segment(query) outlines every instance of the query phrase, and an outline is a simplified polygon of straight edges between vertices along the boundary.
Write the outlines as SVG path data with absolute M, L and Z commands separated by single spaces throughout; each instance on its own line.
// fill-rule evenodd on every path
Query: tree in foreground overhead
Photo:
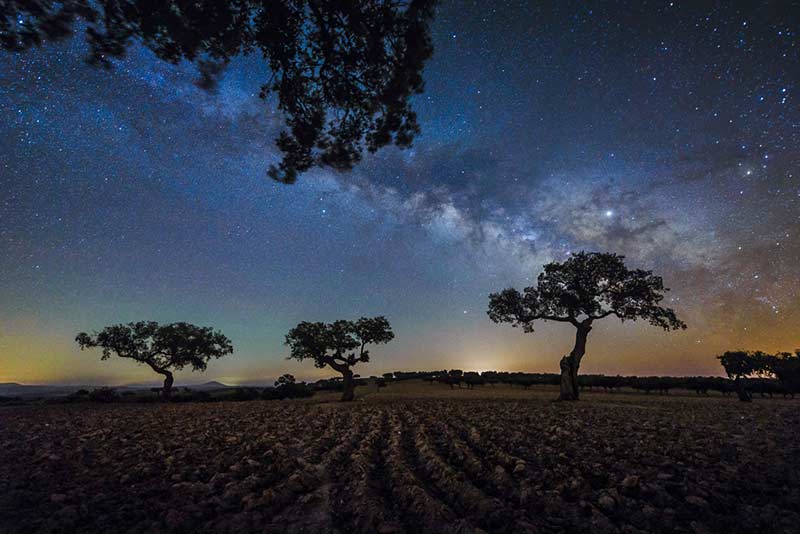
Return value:
M 305 360 L 312 359 L 316 367 L 321 368 L 328 366 L 342 374 L 343 380 L 343 388 L 342 401 L 352 401 L 354 397 L 354 376 L 352 367 L 361 362 L 369 362 L 370 355 L 366 345 L 387 343 L 395 337 L 388 321 L 384 316 L 371 318 L 362 317 L 356 321 L 339 320 L 329 324 L 318 322 L 302 322 L 288 332 L 284 342 L 290 349 L 289 359 Z
M 147 365 L 155 372 L 164 376 L 163 394 L 164 400 L 169 400 L 174 379 L 173 372 L 189 367 L 193 370 L 204 371 L 210 358 L 219 358 L 233 352 L 233 347 L 227 337 L 209 327 L 201 327 L 183 322 L 161 325 L 152 321 L 139 322 L 109 326 L 94 334 L 80 333 L 76 336 L 76 341 L 82 349 L 98 347 L 102 349 L 101 360 L 106 360 L 113 354 Z
M 361 159 L 365 147 L 370 153 L 391 144 L 407 148 L 420 129 L 409 99 L 423 90 L 422 70 L 433 49 L 428 25 L 432 20 L 435 0 L 326 2 L 318 0 L 282 0 L 271 2 L 255 0 L 198 1 L 168 0 L 61 0 L 0 1 L 0 49 L 17 52 L 72 36 L 75 27 L 85 27 L 90 50 L 88 62 L 108 68 L 136 42 L 152 50 L 159 59 L 174 64 L 186 61 L 197 64 L 201 75 L 196 85 L 211 91 L 233 57 L 244 55 L 262 56 L 270 74 L 261 87 L 262 100 L 275 93 L 286 126 L 275 142 L 283 154 L 282 162 L 269 168 L 269 176 L 284 183 L 294 183 L 298 174 L 317 165 L 348 170 Z
M 572 324 L 576 329 L 576 339 L 572 351 L 561 359 L 560 400 L 575 400 L 579 399 L 578 369 L 586 351 L 586 342 L 594 321 L 613 316 L 623 321 L 643 319 L 665 330 L 685 329 L 687 325 L 678 319 L 672 309 L 660 306 L 666 291 L 661 278 L 646 270 L 626 268 L 623 256 L 611 253 L 596 253 L 578 252 L 562 263 L 554 262 L 545 265 L 535 287 L 527 287 L 521 292 L 511 288 L 489 295 L 488 316 L 496 323 L 509 323 L 514 327 L 522 327 L 525 332 L 532 332 L 535 321 L 554 321 Z

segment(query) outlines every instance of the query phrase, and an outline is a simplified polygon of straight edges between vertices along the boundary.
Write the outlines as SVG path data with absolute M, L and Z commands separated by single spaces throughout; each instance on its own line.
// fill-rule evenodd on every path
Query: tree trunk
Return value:
M 586 342 L 591 328 L 591 322 L 583 322 L 577 327 L 575 344 L 571 353 L 563 357 L 560 362 L 561 375 L 559 400 L 579 400 L 578 372 L 581 360 L 585 353 Z
M 741 377 L 737 376 L 734 381 L 734 382 L 739 400 L 743 402 L 751 402 L 752 398 L 746 388 L 745 381 Z
M 560 393 L 559 400 L 565 401 L 568 400 L 578 400 L 578 395 L 576 392 L 576 382 L 577 370 L 574 365 L 574 361 L 571 355 L 562 356 L 560 363 L 561 374 L 560 381 Z
M 353 372 L 348 369 L 342 373 L 343 375 L 343 393 L 341 399 L 341 401 L 345 402 L 354 401 L 354 385 Z
M 161 374 L 163 374 L 165 377 L 163 385 L 163 400 L 167 402 L 171 399 L 171 391 L 174 380 L 173 374 L 169 371 L 162 371 Z

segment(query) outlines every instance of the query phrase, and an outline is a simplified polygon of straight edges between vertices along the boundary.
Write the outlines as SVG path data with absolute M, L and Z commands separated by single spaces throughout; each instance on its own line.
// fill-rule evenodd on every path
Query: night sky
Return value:
M 800 6 L 775 1 L 750 9 L 703 2 L 555 3 L 543 8 L 516 2 L 451 2 L 441 4 L 433 28 L 435 52 L 425 71 L 426 91 L 413 102 L 423 130 L 410 150 L 385 149 L 367 158 L 351 173 L 312 170 L 291 187 L 270 181 L 265 170 L 279 159 L 272 141 L 282 125 L 273 105 L 256 97 L 269 72 L 253 57 L 235 61 L 214 95 L 197 89 L 195 68 L 160 63 L 147 50 L 135 49 L 109 73 L 85 65 L 83 37 L 18 55 L 0 56 L 0 381 L 120 384 L 158 379 L 147 369 L 121 359 L 99 362 L 99 353 L 79 351 L 74 334 L 134 320 L 187 321 L 218 328 L 231 338 L 237 352 L 211 364 L 205 375 L 179 374 L 178 383 L 216 379 L 231 383 L 265 383 L 288 371 L 303 379 L 336 374 L 287 360 L 282 336 L 298 322 L 385 314 L 395 328 L 396 340 L 373 351 L 373 362 L 356 370 L 366 375 L 395 370 L 456 368 L 558 372 L 558 358 L 572 347 L 573 327 L 543 322 L 534 334 L 491 323 L 486 314 L 488 292 L 534 282 L 542 264 L 581 249 L 625 253 L 629 266 L 654 269 L 671 289 L 667 301 L 690 327 L 684 332 L 666 333 L 644 324 L 605 319 L 594 327 L 581 371 L 614 374 L 720 374 L 714 355 L 728 349 L 794 350 L 800 341 Z

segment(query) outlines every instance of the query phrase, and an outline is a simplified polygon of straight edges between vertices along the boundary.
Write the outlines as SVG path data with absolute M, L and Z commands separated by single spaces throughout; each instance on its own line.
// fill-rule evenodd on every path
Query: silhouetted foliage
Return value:
M 793 398 L 796 393 L 800 393 L 800 349 L 796 349 L 795 354 L 784 352 L 765 357 L 765 364 L 769 373 L 773 375 L 780 383 L 781 393 L 785 396 L 790 396 Z
M 478 372 L 467 372 L 463 374 L 463 380 L 466 385 L 468 389 L 473 389 L 477 385 L 485 385 L 485 381 Z
M 321 368 L 328 366 L 342 374 L 342 401 L 352 401 L 354 397 L 354 378 L 352 367 L 358 363 L 369 361 L 369 353 L 365 345 L 387 343 L 395 338 L 390 325 L 385 317 L 361 318 L 356 321 L 339 320 L 329 324 L 318 322 L 301 322 L 287 334 L 285 341 L 291 352 L 288 359 L 313 359 L 316 367 Z
M 267 399 L 286 399 L 310 397 L 314 394 L 313 389 L 303 382 L 297 383 L 295 377 L 290 374 L 283 374 L 275 383 L 275 387 L 271 388 L 265 388 L 262 394 L 262 398 Z
M 108 68 L 135 43 L 142 43 L 164 61 L 175 64 L 185 60 L 197 64 L 200 74 L 197 86 L 212 91 L 229 62 L 238 55 L 262 55 L 272 75 L 261 87 L 262 99 L 276 93 L 278 109 L 284 114 L 286 127 L 275 142 L 284 155 L 282 161 L 269 169 L 269 176 L 284 183 L 294 183 L 298 174 L 316 165 L 348 170 L 361 159 L 365 147 L 370 153 L 390 144 L 408 148 L 419 128 L 409 97 L 423 91 L 422 69 L 432 53 L 429 25 L 434 13 L 434 0 L 343 2 L 322 2 L 318 0 L 283 0 L 275 2 L 240 0 L 186 2 L 181 0 L 66 0 L 59 2 L 44 0 L 0 1 L 0 47 L 13 53 L 71 36 L 76 26 L 85 26 L 90 50 L 88 63 Z
M 735 391 L 734 381 L 724 377 L 704 376 L 674 377 L 670 376 L 611 376 L 593 374 L 578 376 L 580 390 L 591 390 L 611 393 L 623 391 L 650 394 L 669 395 L 672 390 L 679 390 L 693 392 L 698 395 L 707 395 L 712 391 L 726 396 Z M 431 384 L 436 383 L 449 385 L 452 390 L 457 384 L 460 388 L 464 383 L 467 389 L 473 389 L 475 385 L 501 384 L 528 389 L 535 386 L 558 386 L 561 382 L 561 375 L 554 373 L 532 373 L 501 371 L 487 371 L 479 372 L 456 369 L 432 371 L 396 371 L 394 381 L 399 381 L 398 376 L 408 379 L 417 379 Z M 800 388 L 782 380 L 765 377 L 746 379 L 748 389 L 765 397 L 771 397 L 775 395 L 792 396 L 796 393 L 800 393 Z M 781 353 L 775 356 L 764 355 L 764 361 L 773 362 L 773 358 L 790 360 L 792 366 L 800 357 L 787 353 Z M 333 381 L 320 381 L 320 383 L 342 385 L 340 380 Z M 768 371 L 773 375 L 778 376 L 772 371 Z
M 445 374 L 448 372 L 446 371 L 398 371 L 391 373 L 396 381 L 410 380 L 414 379 L 431 378 L 437 376 L 441 374 Z M 384 374 L 384 378 L 391 379 L 386 376 L 388 374 Z
M 650 271 L 638 269 L 630 270 L 624 264 L 624 256 L 610 253 L 594 253 L 578 252 L 562 263 L 554 262 L 546 265 L 537 280 L 537 287 L 526 287 L 521 293 L 512 287 L 490 295 L 488 315 L 496 323 L 506 322 L 515 327 L 521 326 L 525 332 L 533 332 L 533 324 L 539 320 L 565 322 L 576 327 L 576 341 L 572 352 L 561 359 L 561 400 L 577 400 L 579 396 L 578 370 L 585 351 L 586 342 L 594 321 L 613 315 L 623 321 L 643 319 L 668 331 L 687 327 L 677 318 L 673 310 L 659 305 L 668 289 L 664 287 L 662 279 Z
M 92 335 L 81 333 L 76 336 L 76 341 L 82 349 L 98 347 L 102 348 L 101 360 L 107 360 L 113 353 L 122 358 L 132 359 L 141 364 L 146 364 L 154 371 L 164 376 L 163 398 L 169 400 L 174 380 L 173 371 L 189 367 L 193 370 L 204 371 L 210 358 L 219 358 L 233 352 L 233 348 L 227 337 L 209 327 L 200 327 L 184 322 L 161 325 L 152 321 L 141 321 L 135 323 L 121 324 L 110 326 Z
M 295 384 L 296 380 L 293 375 L 287 373 L 278 378 L 275 383 L 275 387 L 279 387 L 287 385 Z
M 762 397 L 772 397 L 777 394 L 794 397 L 795 393 L 800 393 L 800 349 L 795 354 L 784 352 L 773 355 L 758 351 L 728 351 L 718 357 L 728 376 L 733 379 L 734 385 L 740 400 L 747 402 L 752 400 L 752 392 L 757 393 Z
M 726 351 L 725 353 L 717 357 L 729 378 L 733 379 L 736 390 L 740 401 L 749 402 L 752 398 L 751 394 L 747 387 L 747 382 L 745 378 L 754 374 L 762 374 L 766 369 L 766 355 L 759 351 L 754 352 L 748 351 Z
M 463 376 L 463 370 L 459 369 L 450 369 L 447 373 L 437 377 L 437 380 L 442 383 L 449 384 L 451 389 L 457 385 L 460 389 L 462 384 Z

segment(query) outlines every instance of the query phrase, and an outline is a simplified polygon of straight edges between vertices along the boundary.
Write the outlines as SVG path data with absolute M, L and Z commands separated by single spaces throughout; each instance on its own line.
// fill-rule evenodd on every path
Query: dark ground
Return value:
M 399 384 L 351 404 L 287 401 L 158 405 L 55 405 L 0 408 L 0 532 L 413 532 L 800 532 L 800 401 L 759 399 L 749 405 L 727 398 L 662 397 L 627 394 L 587 394 L 579 403 L 553 403 L 554 392 L 484 388 L 479 391 L 452 391 L 440 385 Z

